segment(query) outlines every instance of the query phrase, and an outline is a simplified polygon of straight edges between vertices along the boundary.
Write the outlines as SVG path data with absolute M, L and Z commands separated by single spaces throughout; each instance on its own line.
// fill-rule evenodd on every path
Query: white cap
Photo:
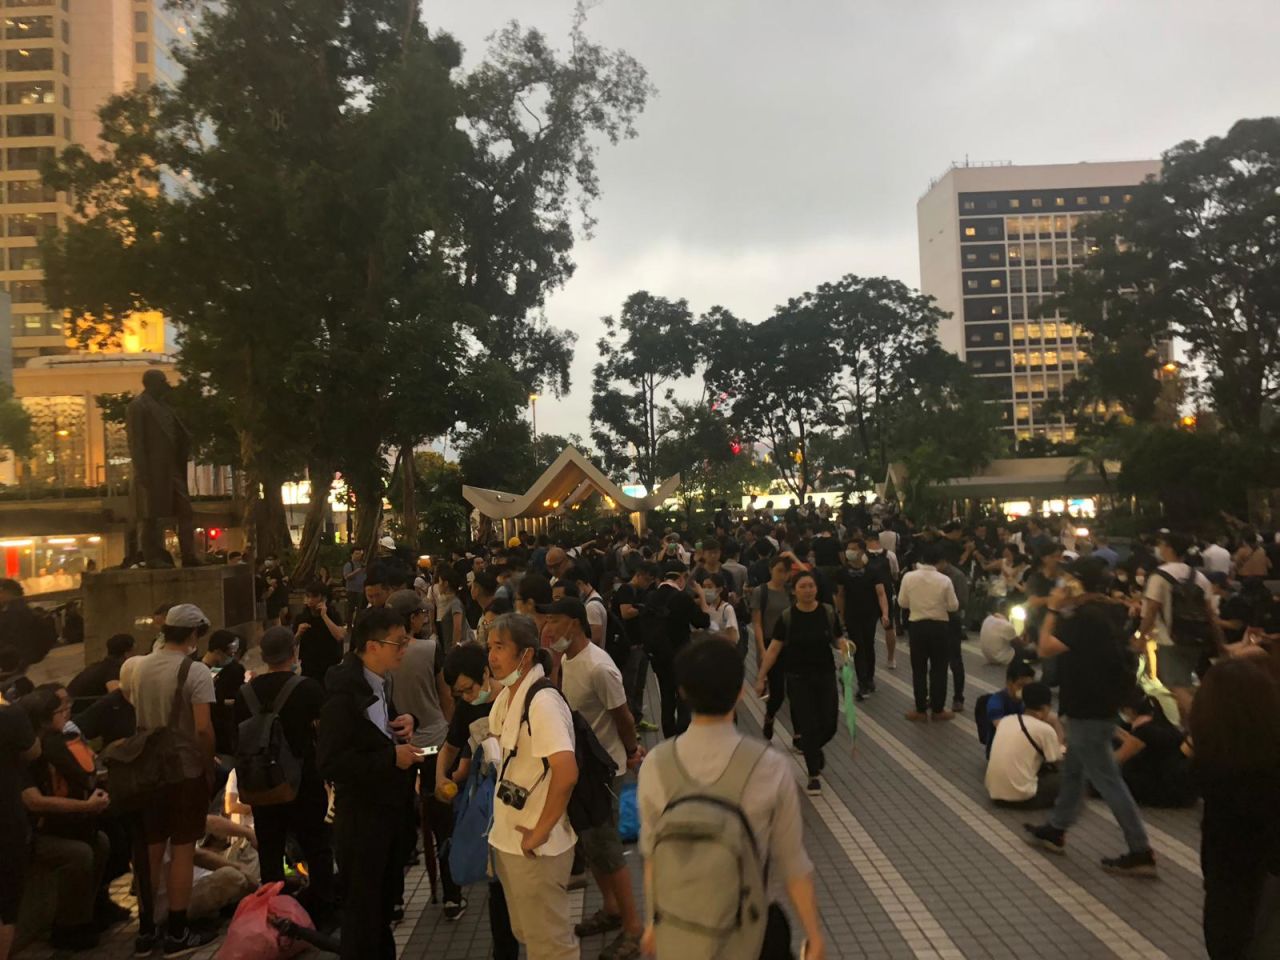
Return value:
M 394 539 L 389 536 L 385 536 L 379 542 L 380 546 L 389 550 L 396 550 L 396 545 Z
M 165 620 L 165 626 L 193 628 L 210 625 L 210 622 L 204 613 L 195 604 L 176 604 L 168 610 Z

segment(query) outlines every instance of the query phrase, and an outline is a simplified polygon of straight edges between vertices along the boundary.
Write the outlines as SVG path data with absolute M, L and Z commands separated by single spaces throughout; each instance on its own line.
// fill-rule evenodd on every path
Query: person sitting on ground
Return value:
M 91 754 L 87 754 L 89 770 L 70 751 L 60 731 L 70 716 L 69 700 L 60 699 L 54 691 L 41 689 L 24 696 L 17 705 L 26 713 L 41 744 L 41 754 L 29 764 L 21 781 L 23 804 L 33 822 L 32 863 L 49 871 L 56 884 L 56 910 L 50 941 L 55 948 L 76 951 L 95 949 L 101 929 L 128 918 L 128 912 L 111 902 L 103 883 L 110 847 L 107 835 L 99 830 L 99 819 L 110 803 L 106 792 L 96 787 Z M 30 885 L 28 895 L 48 893 Z
M 86 667 L 68 683 L 67 690 L 73 699 L 101 697 L 119 688 L 119 676 L 122 665 L 133 653 L 135 646 L 135 639 L 131 633 L 118 633 L 108 638 L 106 646 L 106 657 Z
M 1017 630 L 1010 621 L 1004 608 L 999 607 L 985 617 L 980 629 L 979 646 L 987 663 L 995 665 L 1005 665 L 1010 663 L 1026 642 L 1019 637 Z
M 1009 664 L 1006 670 L 1006 683 L 1004 688 L 989 696 L 985 702 L 985 718 L 986 728 L 993 735 L 986 740 L 988 756 L 990 752 L 994 731 L 1004 716 L 1024 713 L 1022 694 L 1027 685 L 1035 680 L 1035 669 L 1024 660 L 1015 660 Z
M 1134 799 L 1139 805 L 1158 807 L 1185 807 L 1194 804 L 1197 795 L 1190 767 L 1191 748 L 1185 734 L 1170 721 L 1158 703 L 1144 694 L 1136 693 L 1132 700 L 1121 708 L 1121 714 L 1129 725 L 1129 730 L 1118 729 L 1119 745 L 1115 753 L 1116 761 Z
M 1058 792 L 1057 764 L 1062 758 L 1064 737 L 1061 724 L 1051 710 L 1052 690 L 1042 683 L 1028 683 L 1021 692 L 1023 710 L 1007 715 L 997 724 L 991 746 L 985 777 L 985 785 L 989 796 L 997 805 L 1034 809 L 1046 809 L 1053 806 Z

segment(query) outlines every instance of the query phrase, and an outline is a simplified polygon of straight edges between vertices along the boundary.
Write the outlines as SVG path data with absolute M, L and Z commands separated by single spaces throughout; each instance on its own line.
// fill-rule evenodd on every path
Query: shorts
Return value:
M 198 842 L 206 834 L 206 821 L 211 795 L 208 782 L 201 776 L 167 786 L 148 797 L 141 815 L 142 836 L 147 845 L 160 844 L 169 841 L 176 845 Z
M 1194 685 L 1194 677 L 1198 674 L 1204 651 L 1200 646 L 1180 646 L 1171 644 L 1158 646 L 1156 651 L 1157 677 L 1166 688 L 1188 688 Z
M 8 845 L 0 846 L 0 884 L 0 925 L 13 925 L 17 922 L 30 852 L 29 846 L 24 843 Z
M 608 822 L 583 832 L 580 837 L 582 852 L 588 866 L 594 871 L 600 874 L 612 874 L 626 866 L 621 838 L 618 831 L 619 813 L 619 799 L 624 777 L 616 777 L 612 786 L 613 797 L 611 816 Z

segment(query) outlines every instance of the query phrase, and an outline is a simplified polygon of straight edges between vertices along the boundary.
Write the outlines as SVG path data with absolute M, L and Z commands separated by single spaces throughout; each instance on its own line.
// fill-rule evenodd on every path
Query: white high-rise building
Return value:
M 1087 358 L 1088 346 L 1069 317 L 1056 313 L 1039 316 L 1036 309 L 1051 296 L 1060 273 L 1078 268 L 1087 254 L 1087 242 L 1076 237 L 1077 224 L 1092 216 L 1124 207 L 1131 199 L 1133 187 L 1161 170 L 1159 160 L 1039 165 L 985 164 L 954 165 L 933 184 L 917 205 L 922 292 L 935 298 L 940 308 L 952 315 L 938 330 L 942 346 L 961 357 L 975 376 L 991 382 L 1004 427 L 1020 441 L 1038 436 L 1057 441 L 1074 440 L 1074 426 L 1045 409 L 1045 402 L 1072 381 Z

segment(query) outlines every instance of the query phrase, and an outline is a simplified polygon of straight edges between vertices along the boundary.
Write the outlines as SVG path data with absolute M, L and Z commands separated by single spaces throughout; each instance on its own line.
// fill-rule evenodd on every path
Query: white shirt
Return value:
M 903 578 L 899 596 L 899 605 L 910 612 L 909 622 L 927 620 L 947 622 L 950 614 L 960 608 L 951 579 L 928 564 L 918 564 L 915 570 L 909 571 Z
M 898 543 L 898 534 L 890 530 L 885 530 L 880 533 L 879 539 L 881 546 L 888 552 L 892 554 L 896 554 Z
M 584 604 L 588 622 L 591 627 L 601 627 L 602 644 L 607 634 L 608 612 L 603 599 L 598 592 L 592 590 L 591 594 L 584 598 Z M 593 637 L 594 633 L 588 633 L 589 638 Z
M 1144 598 L 1157 601 L 1160 605 L 1160 612 L 1157 616 L 1152 631 L 1160 647 L 1174 644 L 1168 626 L 1172 619 L 1172 586 L 1166 578 L 1155 572 L 1146 577 Z M 1158 569 L 1169 573 L 1175 580 L 1184 581 L 1189 576 L 1191 568 L 1186 563 L 1174 562 L 1161 565 Z M 1217 612 L 1217 602 L 1212 590 L 1212 586 L 1204 575 L 1196 571 L 1196 582 L 1204 594 L 1212 611 Z
M 372 689 L 375 700 L 366 709 L 367 718 L 386 736 L 391 738 L 385 680 L 364 666 L 363 671 L 366 680 Z
M 991 614 L 984 619 L 980 629 L 979 644 L 987 663 L 1005 665 L 1013 659 L 1013 644 L 1018 632 L 1006 618 Z
M 541 666 L 533 666 L 513 698 L 511 689 L 503 689 L 495 700 L 490 715 L 490 732 L 499 739 L 501 760 L 498 764 L 499 776 L 530 791 L 524 809 L 517 811 L 495 797 L 493 823 L 489 836 L 490 845 L 500 852 L 521 854 L 522 836 L 517 827 L 533 828 L 539 820 L 549 792 L 550 772 L 544 772 L 543 759 L 557 753 L 574 751 L 572 716 L 568 706 L 559 694 L 550 690 L 540 692 L 531 703 L 528 726 L 520 722 L 526 695 L 534 682 L 545 676 Z M 565 815 L 553 828 L 547 841 L 537 852 L 539 856 L 556 856 L 573 848 L 577 838 Z M 502 768 L 509 757 L 504 774 Z
M 610 711 L 628 703 L 620 672 L 611 657 L 599 645 L 589 642 L 577 656 L 571 657 L 566 653 L 561 663 L 561 682 L 564 695 L 572 709 L 577 710 L 590 725 L 597 738 L 613 758 L 618 774 L 626 771 L 626 750 L 618 733 L 616 720 Z
M 708 629 L 713 632 L 720 633 L 732 629 L 739 629 L 736 613 L 732 605 L 722 600 L 718 608 L 709 611 L 710 623 Z
M 1034 798 L 1037 791 L 1039 770 L 1043 762 L 1058 762 L 1062 756 L 1062 748 L 1056 732 L 1050 724 L 1028 715 L 1022 717 L 1029 735 L 1044 753 L 1044 760 L 1023 733 L 1016 714 L 1002 717 L 997 725 L 985 776 L 985 785 L 991 799 L 1009 802 L 1021 802 Z
M 1202 550 L 1203 568 L 1206 573 L 1218 572 L 1230 575 L 1232 559 L 1230 552 L 1216 542 Z

